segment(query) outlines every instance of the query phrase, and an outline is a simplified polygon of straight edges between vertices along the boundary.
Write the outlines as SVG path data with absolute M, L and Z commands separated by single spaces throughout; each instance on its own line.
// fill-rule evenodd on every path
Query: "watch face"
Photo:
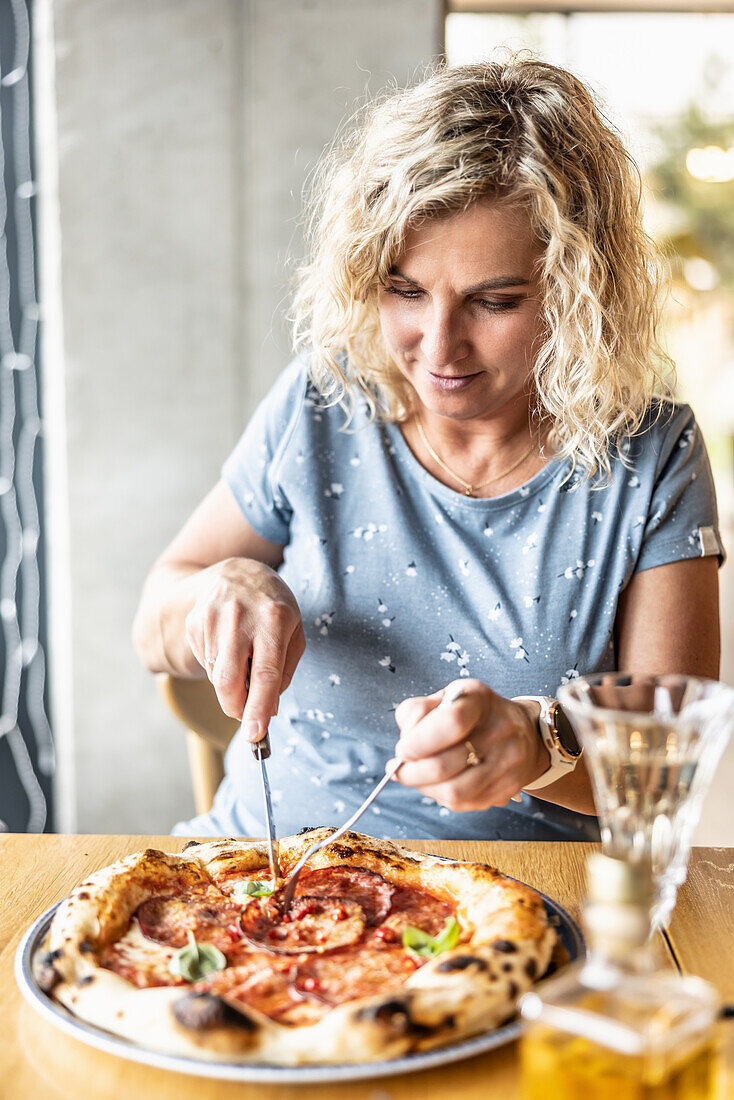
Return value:
M 581 755 L 581 749 L 570 721 L 559 704 L 556 704 L 553 712 L 553 718 L 558 740 L 563 751 L 570 756 L 576 758 Z

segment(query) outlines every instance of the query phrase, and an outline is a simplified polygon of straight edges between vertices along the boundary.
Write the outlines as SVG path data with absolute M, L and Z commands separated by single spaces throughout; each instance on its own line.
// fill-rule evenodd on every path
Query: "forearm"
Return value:
M 194 655 L 187 641 L 185 623 L 202 589 L 208 570 L 192 565 L 164 563 L 154 567 L 146 582 L 133 626 L 133 644 L 143 665 L 151 672 L 163 672 L 186 678 L 203 678 L 206 674 Z
M 536 798 L 553 803 L 578 812 L 591 815 L 596 813 L 592 792 L 591 783 L 584 756 L 582 756 L 573 771 L 545 787 L 529 792 Z

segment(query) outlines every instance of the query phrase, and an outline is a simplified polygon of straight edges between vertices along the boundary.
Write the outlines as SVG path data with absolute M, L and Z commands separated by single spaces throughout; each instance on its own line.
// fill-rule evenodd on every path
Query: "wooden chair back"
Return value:
M 225 714 L 220 707 L 214 688 L 208 679 L 184 679 L 160 673 L 156 678 L 162 695 L 171 710 L 187 729 L 187 745 L 196 812 L 198 814 L 206 813 L 211 809 L 215 793 L 224 776 L 224 754 L 232 738 L 239 727 L 239 722 Z

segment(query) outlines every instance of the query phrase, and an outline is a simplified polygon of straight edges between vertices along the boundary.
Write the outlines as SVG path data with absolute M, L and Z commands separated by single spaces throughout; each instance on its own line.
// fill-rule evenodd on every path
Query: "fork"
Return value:
M 396 758 L 390 761 L 386 767 L 385 773 L 365 800 L 349 819 L 335 832 L 311 846 L 301 858 L 293 869 L 287 882 L 283 899 L 282 912 L 287 913 L 292 903 L 299 875 L 306 862 L 321 849 L 337 840 L 353 826 L 375 800 L 389 781 L 397 772 L 404 761 Z M 460 684 L 454 684 L 447 689 L 440 703 L 438 708 L 452 704 L 466 693 Z

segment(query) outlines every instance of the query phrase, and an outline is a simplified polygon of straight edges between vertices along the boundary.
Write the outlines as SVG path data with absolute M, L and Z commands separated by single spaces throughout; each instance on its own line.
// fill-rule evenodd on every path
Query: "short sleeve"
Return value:
M 292 510 L 279 477 L 284 457 L 303 411 L 307 386 L 307 365 L 301 360 L 294 360 L 280 376 L 271 390 L 258 407 L 243 434 L 222 468 L 222 475 L 248 523 L 262 537 L 278 545 L 288 545 Z
M 680 405 L 671 416 L 660 444 L 655 480 L 641 547 L 636 566 L 637 572 L 680 560 L 717 555 L 721 565 L 726 557 L 719 530 L 715 490 L 708 456 L 701 432 L 689 407 Z

